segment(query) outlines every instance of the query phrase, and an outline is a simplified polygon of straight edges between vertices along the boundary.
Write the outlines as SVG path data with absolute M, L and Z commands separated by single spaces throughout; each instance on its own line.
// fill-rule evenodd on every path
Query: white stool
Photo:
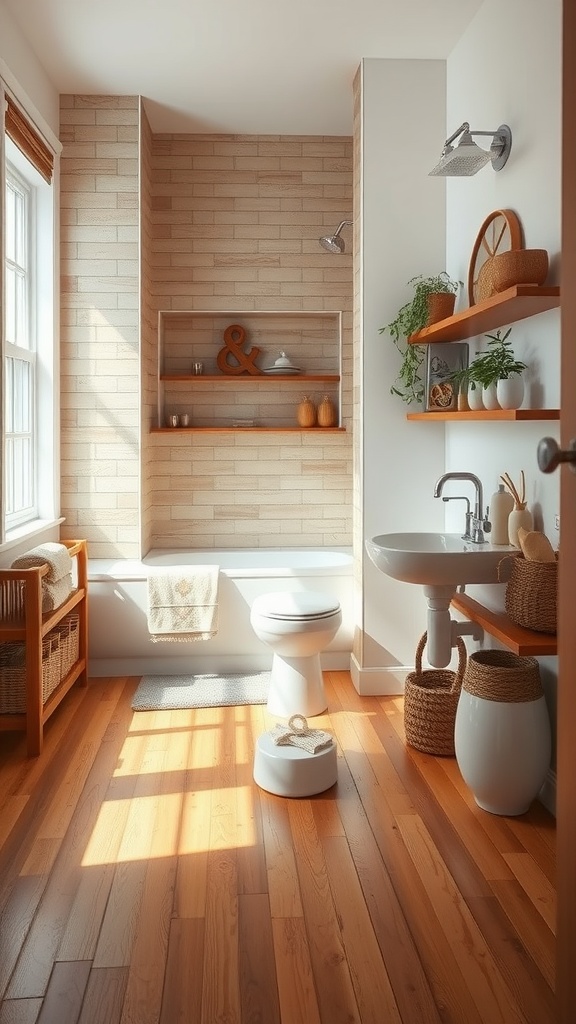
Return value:
M 269 733 L 264 733 L 258 739 L 256 745 L 253 776 L 256 783 L 263 789 L 276 795 L 295 798 L 311 796 L 324 791 L 333 786 L 337 780 L 337 750 L 335 742 L 315 754 L 311 754 L 299 747 L 288 745 L 276 745 Z

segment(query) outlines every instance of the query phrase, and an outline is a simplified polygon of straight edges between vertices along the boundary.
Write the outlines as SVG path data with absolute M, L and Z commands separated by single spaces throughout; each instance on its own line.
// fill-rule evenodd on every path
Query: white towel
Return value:
M 55 542 L 47 542 L 30 550 L 13 561 L 11 567 L 13 569 L 25 569 L 37 567 L 48 564 L 49 570 L 43 580 L 52 584 L 71 574 L 73 566 L 72 559 L 66 546 Z
M 275 745 L 291 745 L 301 748 L 311 754 L 315 754 L 331 746 L 333 742 L 332 734 L 323 730 L 310 729 L 304 715 L 296 714 L 289 719 L 288 726 L 278 723 L 270 733 Z
M 192 567 L 176 568 L 150 575 L 148 579 L 148 628 L 153 642 L 204 640 L 212 637 L 218 630 L 218 587 L 219 565 L 203 565 Z
M 73 591 L 73 586 L 72 575 L 69 574 L 52 583 L 42 580 L 42 613 L 52 611 L 60 607 Z

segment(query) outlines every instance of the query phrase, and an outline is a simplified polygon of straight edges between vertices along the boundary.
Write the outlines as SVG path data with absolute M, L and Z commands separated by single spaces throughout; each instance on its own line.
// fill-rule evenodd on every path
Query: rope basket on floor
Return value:
M 499 577 L 501 581 L 507 576 L 505 565 L 509 563 L 510 571 L 505 594 L 505 608 L 508 615 L 514 623 L 524 628 L 548 634 L 557 634 L 557 624 L 558 562 L 538 562 L 527 559 L 522 555 L 504 559 L 499 566 Z
M 462 687 L 469 694 L 487 700 L 511 703 L 527 702 L 537 700 L 543 695 L 543 691 L 538 663 L 535 658 L 517 655 L 509 651 L 494 650 L 477 651 L 470 655 L 464 675 Z
M 409 745 L 423 752 L 441 756 L 454 756 L 454 732 L 456 712 L 467 661 L 466 648 L 461 638 L 457 638 L 458 664 L 456 672 L 448 669 L 432 669 L 422 670 L 422 657 L 428 634 L 424 633 L 417 646 L 415 657 L 415 670 L 406 676 L 404 702 L 404 719 L 406 740 Z

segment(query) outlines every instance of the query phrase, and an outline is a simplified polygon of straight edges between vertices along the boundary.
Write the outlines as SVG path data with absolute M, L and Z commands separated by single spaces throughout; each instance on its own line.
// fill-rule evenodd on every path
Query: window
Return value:
M 31 273 L 30 256 L 35 250 L 34 205 L 30 187 L 9 164 L 6 170 L 5 222 L 5 361 L 5 518 L 6 530 L 37 517 L 35 468 L 36 344 L 33 316 L 34 304 L 33 278 Z
M 6 94 L 4 158 L 2 165 L 3 225 L 2 249 L 3 257 L 2 303 L 4 307 L 2 346 L 2 430 L 3 446 L 2 501 L 3 517 L 0 542 L 9 542 L 55 519 L 58 512 L 56 460 L 58 451 L 57 381 L 55 373 L 54 328 L 54 291 L 56 274 L 54 189 L 52 185 L 53 155 L 28 119 Z

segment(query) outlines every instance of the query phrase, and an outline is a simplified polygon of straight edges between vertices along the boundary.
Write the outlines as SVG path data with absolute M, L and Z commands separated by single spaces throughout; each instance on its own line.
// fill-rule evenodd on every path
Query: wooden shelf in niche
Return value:
M 456 594 L 452 600 L 452 607 L 465 616 L 465 618 L 481 625 L 485 631 L 497 639 L 517 655 L 524 656 L 540 656 L 557 654 L 557 639 L 556 635 L 545 634 L 525 629 L 513 623 L 504 612 L 495 612 L 485 607 L 465 594 Z
M 282 431 L 303 429 L 285 425 L 296 423 L 295 404 L 299 390 L 310 391 L 319 399 L 324 390 L 333 401 L 341 424 L 342 408 L 342 312 L 337 310 L 165 310 L 158 313 L 157 417 L 154 432 L 227 431 L 243 430 Z M 223 373 L 217 366 L 217 354 L 225 346 L 224 335 L 226 328 L 235 322 L 246 330 L 245 355 L 256 348 L 259 352 L 257 363 L 259 370 L 274 363 L 281 351 L 285 351 L 294 363 L 305 371 L 296 374 L 254 373 Z M 191 414 L 192 427 L 173 428 L 166 425 L 166 413 Z M 194 361 L 203 362 L 205 372 L 198 375 L 191 373 Z M 254 427 L 233 426 L 233 420 L 259 423 Z M 344 427 L 339 426 L 329 429 L 343 431 Z
M 410 420 L 453 421 L 471 421 L 475 420 L 512 421 L 560 420 L 560 409 L 530 409 L 508 410 L 499 409 L 491 411 L 437 411 L 408 413 L 406 418 Z
M 314 433 L 318 434 L 343 433 L 347 430 L 344 426 L 326 427 L 318 427 L 304 428 L 297 426 L 262 426 L 244 427 L 222 426 L 195 426 L 190 427 L 152 427 L 150 433 L 154 434 L 219 433 Z
M 461 311 L 410 336 L 407 340 L 409 344 L 424 344 L 457 341 L 472 337 L 547 311 L 560 306 L 560 290 L 558 286 L 544 287 L 517 285 L 499 294 Z
M 160 374 L 160 380 L 175 383 L 181 382 L 186 383 L 191 382 L 200 384 L 204 382 L 211 383 L 219 382 L 229 385 L 238 384 L 242 385 L 265 382 L 269 384 L 275 382 L 284 384 L 290 382 L 333 382 L 338 383 L 340 379 L 339 374 L 255 374 L 229 375 L 219 374 L 188 375 L 180 374 Z

